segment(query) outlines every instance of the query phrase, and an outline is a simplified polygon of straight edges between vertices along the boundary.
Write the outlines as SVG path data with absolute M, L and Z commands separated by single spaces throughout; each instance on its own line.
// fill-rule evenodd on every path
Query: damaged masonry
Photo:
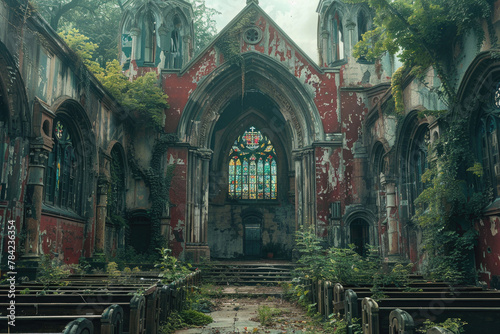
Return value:
M 417 271 L 426 265 L 421 229 L 414 219 L 417 208 L 414 202 L 425 188 L 421 178 L 428 165 L 428 146 L 439 139 L 444 124 L 425 110 L 447 109 L 433 88 L 441 85 L 433 68 L 425 72 L 425 83 L 412 77 L 403 83 L 404 113 L 391 112 L 391 79 L 402 63 L 387 54 L 373 62 L 352 57 L 352 50 L 363 34 L 373 27 L 374 12 L 365 4 L 328 0 L 318 1 L 318 60 L 310 59 L 261 8 L 258 1 L 247 1 L 239 14 L 196 56 L 192 6 L 183 0 L 125 0 L 122 20 L 115 25 L 120 34 L 119 57 L 124 74 L 132 81 L 154 71 L 168 100 L 161 137 L 136 124 L 134 116 L 117 102 L 38 13 L 17 0 L 1 0 L 0 5 L 0 221 L 2 231 L 12 219 L 19 234 L 17 248 L 26 267 L 34 267 L 42 254 L 53 254 L 66 263 L 77 263 L 82 258 L 93 260 L 129 247 L 142 254 L 166 241 L 176 256 L 186 260 L 260 258 L 271 252 L 275 258 L 291 259 L 295 233 L 301 226 L 313 226 L 326 244 L 343 247 L 353 243 L 360 254 L 366 253 L 366 244 L 378 246 L 385 261 L 415 262 Z M 478 241 L 474 250 L 476 271 L 492 287 L 499 287 L 500 264 L 500 192 L 499 125 L 500 95 L 500 61 L 490 52 L 495 46 L 487 38 L 477 50 L 475 36 L 467 36 L 455 52 L 458 99 L 468 105 L 470 132 L 466 136 L 484 170 L 484 178 L 494 193 L 474 225 Z M 155 177 L 168 184 L 166 194 L 156 192 Z M 498 32 L 499 11 L 491 14 L 492 32 Z

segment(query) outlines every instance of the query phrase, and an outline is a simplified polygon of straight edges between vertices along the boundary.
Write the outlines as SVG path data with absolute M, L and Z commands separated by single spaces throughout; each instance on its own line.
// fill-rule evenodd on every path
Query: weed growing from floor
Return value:
M 274 321 L 272 317 L 278 316 L 282 314 L 282 312 L 280 309 L 271 307 L 264 305 L 262 305 L 258 307 L 258 314 L 259 320 L 262 326 L 268 326 L 272 325 Z

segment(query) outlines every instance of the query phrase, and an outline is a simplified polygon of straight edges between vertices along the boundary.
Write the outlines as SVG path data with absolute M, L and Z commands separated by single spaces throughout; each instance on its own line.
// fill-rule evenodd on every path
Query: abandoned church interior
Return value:
M 422 77 L 406 76 L 399 87 L 404 110 L 396 113 L 391 83 L 403 64 L 389 53 L 374 61 L 354 57 L 351 52 L 364 33 L 372 29 L 374 13 L 366 4 L 335 0 L 317 1 L 317 39 L 318 59 L 311 59 L 272 19 L 255 0 L 241 1 L 241 12 L 196 56 L 192 6 L 184 0 L 125 0 L 122 20 L 115 25 L 119 37 L 119 61 L 125 76 L 132 81 L 153 72 L 168 100 L 160 131 L 153 131 L 137 120 L 138 114 L 121 106 L 42 17 L 18 0 L 0 1 L 0 227 L 5 240 L 8 221 L 15 220 L 19 261 L 32 265 L 44 254 L 51 254 L 67 264 L 111 256 L 121 249 L 132 248 L 139 254 L 166 244 L 181 259 L 193 261 L 261 258 L 273 253 L 274 258 L 291 260 L 294 256 L 294 234 L 302 226 L 312 226 L 325 244 L 344 248 L 353 243 L 360 254 L 366 253 L 368 245 L 377 246 L 384 261 L 413 262 L 417 272 L 425 266 L 428 258 L 422 246 L 423 231 L 414 218 L 419 208 L 416 199 L 428 187 L 421 179 L 432 160 L 430 148 L 448 124 L 432 111 L 449 109 L 439 96 L 441 81 L 433 68 L 427 69 Z M 466 176 L 464 189 L 483 189 L 491 194 L 473 225 L 476 237 L 473 255 L 478 278 L 493 287 L 500 287 L 500 137 L 500 51 L 491 34 L 500 34 L 500 13 L 497 1 L 482 43 L 477 46 L 477 35 L 467 34 L 453 52 L 453 87 L 469 129 L 462 139 L 482 167 L 482 177 Z M 6 263 L 7 243 L 2 241 L 2 265 Z M 457 216 L 457 232 L 462 228 Z

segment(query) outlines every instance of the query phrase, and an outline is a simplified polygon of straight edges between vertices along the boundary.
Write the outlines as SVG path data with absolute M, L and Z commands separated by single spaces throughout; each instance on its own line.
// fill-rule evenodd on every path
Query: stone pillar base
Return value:
M 102 252 L 95 252 L 92 257 L 87 259 L 89 262 L 91 269 L 96 269 L 106 271 L 106 266 L 108 262 L 107 262 L 105 254 Z
M 19 260 L 16 260 L 16 267 L 14 272 L 18 273 L 16 275 L 16 279 L 21 280 L 21 281 L 26 280 L 26 276 L 31 282 L 37 278 L 37 274 L 41 259 L 41 257 L 37 255 L 30 254 L 21 256 Z M 4 268 L 7 270 L 5 273 L 12 271 L 8 267 Z M 1 273 L 4 274 L 4 272 Z
M 208 245 L 196 244 L 187 244 L 184 251 L 184 259 L 189 262 L 198 263 L 209 261 L 210 261 L 210 249 Z

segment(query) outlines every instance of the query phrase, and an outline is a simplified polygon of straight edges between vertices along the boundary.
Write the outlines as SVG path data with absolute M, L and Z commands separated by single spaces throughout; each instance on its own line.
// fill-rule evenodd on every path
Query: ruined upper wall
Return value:
M 121 129 L 117 135 L 118 127 L 128 116 L 121 113 L 121 108 L 114 99 L 107 93 L 99 82 L 82 63 L 77 56 L 48 24 L 32 7 L 24 7 L 22 2 L 14 0 L 2 0 L 0 4 L 0 28 L 0 41 L 14 60 L 24 82 L 28 104 L 31 110 L 35 97 L 46 103 L 51 108 L 56 108 L 62 101 L 71 99 L 79 103 L 85 111 L 89 123 L 96 127 L 92 131 L 98 136 L 98 144 L 105 148 L 110 141 L 122 136 Z

